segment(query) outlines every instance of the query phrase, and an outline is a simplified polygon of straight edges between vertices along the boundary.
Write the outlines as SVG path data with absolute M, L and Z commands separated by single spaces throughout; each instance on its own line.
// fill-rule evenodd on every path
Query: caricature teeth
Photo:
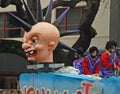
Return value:
M 35 51 L 30 51 L 30 54 L 33 54 L 34 52 Z
M 31 51 L 26 52 L 26 56 L 29 56 L 35 54 L 37 52 L 35 50 L 31 50 Z

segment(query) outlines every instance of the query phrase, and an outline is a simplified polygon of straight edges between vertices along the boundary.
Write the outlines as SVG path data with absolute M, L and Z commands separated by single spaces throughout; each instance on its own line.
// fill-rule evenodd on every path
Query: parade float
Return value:
M 56 28 L 58 24 L 67 12 L 69 8 L 65 10 L 57 20 L 51 24 L 50 21 L 49 17 L 51 14 L 52 4 L 52 0 L 50 0 L 50 4 L 48 8 L 48 11 L 45 18 L 39 13 L 37 20 L 33 17 L 29 8 L 25 2 L 23 1 L 26 11 L 27 11 L 32 23 L 29 24 L 20 18 L 11 13 L 9 13 L 12 17 L 16 19 L 21 25 L 24 28 L 25 32 L 23 39 L 24 39 L 22 46 L 26 54 L 28 61 L 33 61 L 34 64 L 26 66 L 30 70 L 35 70 L 35 72 L 33 73 L 25 73 L 21 74 L 19 78 L 20 90 L 20 94 L 119 94 L 120 86 L 119 81 L 120 83 L 120 77 L 114 76 L 112 76 L 108 78 L 102 78 L 90 75 L 79 75 L 78 71 L 73 68 L 64 66 L 64 64 L 61 64 L 53 61 L 53 51 L 57 46 L 58 44 L 64 46 L 66 46 L 59 43 L 59 39 L 60 35 L 58 34 L 59 30 Z M 38 4 L 40 11 L 38 12 L 41 12 L 40 4 L 39 0 L 38 0 Z M 78 32 L 78 30 L 74 30 L 76 31 L 70 32 L 69 31 L 66 33 L 73 33 Z M 68 49 L 76 51 L 77 50 L 67 47 Z M 64 71 L 63 72 L 57 71 L 61 69 L 63 69 Z M 67 68 L 69 70 L 65 71 Z

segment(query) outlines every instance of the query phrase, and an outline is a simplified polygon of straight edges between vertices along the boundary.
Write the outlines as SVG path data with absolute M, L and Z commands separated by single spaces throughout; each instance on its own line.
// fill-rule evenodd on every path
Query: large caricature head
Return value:
M 58 43 L 60 35 L 58 29 L 53 25 L 49 23 L 45 22 L 40 22 L 32 26 L 32 28 L 29 32 L 25 32 L 24 37 L 24 41 L 22 47 L 24 50 L 27 56 L 29 62 L 30 61 L 46 62 L 53 62 L 53 51 L 56 47 Z
M 59 38 L 60 37 L 71 34 L 78 32 L 80 32 L 79 30 L 71 31 L 67 30 L 67 32 L 62 32 L 58 32 L 58 29 L 55 27 L 58 27 L 64 17 L 67 13 L 70 8 L 68 7 L 52 24 L 51 21 L 53 0 L 50 0 L 50 4 L 49 5 L 46 13 L 44 17 L 43 18 L 43 14 L 41 6 L 41 0 L 35 0 L 37 1 L 37 5 L 35 6 L 37 11 L 36 12 L 36 17 L 33 16 L 32 12 L 31 12 L 29 7 L 25 1 L 26 0 L 22 0 L 25 7 L 26 12 L 28 16 L 27 22 L 17 16 L 12 13 L 9 13 L 13 18 L 17 20 L 17 21 L 23 28 L 26 31 L 24 35 L 24 41 L 22 47 L 26 53 L 27 56 L 29 61 L 46 62 L 53 62 L 53 50 L 56 48 Z M 76 50 L 66 45 L 59 41 L 59 45 L 68 50 L 76 51 Z M 60 33 L 60 35 L 58 34 Z

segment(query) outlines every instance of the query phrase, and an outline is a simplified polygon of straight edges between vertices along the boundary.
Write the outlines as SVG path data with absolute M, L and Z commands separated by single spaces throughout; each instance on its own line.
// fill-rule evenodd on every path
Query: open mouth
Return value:
M 32 56 L 37 54 L 37 51 L 35 50 L 30 50 L 32 51 L 27 51 L 26 54 L 27 57 Z

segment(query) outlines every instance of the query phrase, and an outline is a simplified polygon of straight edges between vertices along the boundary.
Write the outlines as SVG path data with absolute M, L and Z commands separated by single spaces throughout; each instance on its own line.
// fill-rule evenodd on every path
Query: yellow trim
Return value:
M 110 56 L 111 53 L 107 50 L 105 48 L 105 50 Z

